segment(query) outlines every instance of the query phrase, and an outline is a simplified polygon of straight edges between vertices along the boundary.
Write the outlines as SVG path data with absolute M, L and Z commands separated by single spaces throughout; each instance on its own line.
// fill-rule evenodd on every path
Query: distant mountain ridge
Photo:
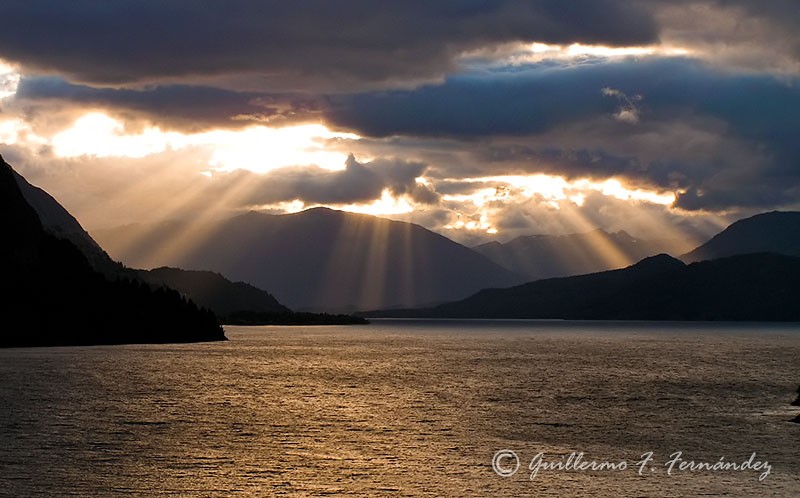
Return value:
M 599 320 L 698 320 L 753 321 L 800 321 L 800 258 L 768 253 L 760 253 L 735 256 L 687 265 L 665 254 L 651 257 L 627 268 L 586 275 L 542 280 L 504 289 L 485 289 L 466 299 L 428 309 L 375 311 L 364 315 L 376 317 L 504 318 Z
M 117 258 L 129 265 L 147 268 L 161 266 L 212 270 L 234 280 L 240 280 L 270 291 L 281 302 L 293 309 L 336 312 L 390 307 L 427 305 L 462 298 L 483 288 L 514 285 L 525 280 L 467 248 L 418 225 L 319 207 L 294 214 L 274 215 L 250 212 L 219 223 L 196 225 L 175 223 L 151 227 L 137 226 L 95 232 L 94 236 Z M 175 234 L 192 243 L 193 247 L 180 248 L 174 245 Z
M 137 270 L 138 275 L 145 281 L 157 285 L 165 285 L 188 296 L 199 305 L 212 310 L 220 317 L 226 317 L 235 312 L 246 311 L 260 313 L 291 313 L 290 309 L 280 303 L 268 292 L 242 282 L 232 282 L 221 275 L 210 271 L 194 271 L 163 267 L 150 270 Z
M 774 211 L 757 215 L 737 221 L 729 226 L 706 243 L 680 257 L 684 262 L 693 262 L 749 253 L 768 252 L 793 256 L 800 256 L 800 212 L 788 212 Z
M 661 253 L 679 254 L 687 250 L 686 244 L 676 240 L 645 240 L 636 238 L 623 231 L 609 233 L 601 229 L 597 229 L 590 232 L 562 235 L 535 235 L 518 237 L 506 243 L 492 242 L 473 247 L 475 251 L 479 252 L 498 264 L 512 271 L 525 275 L 531 280 L 577 275 L 591 273 L 628 266 L 646 257 Z

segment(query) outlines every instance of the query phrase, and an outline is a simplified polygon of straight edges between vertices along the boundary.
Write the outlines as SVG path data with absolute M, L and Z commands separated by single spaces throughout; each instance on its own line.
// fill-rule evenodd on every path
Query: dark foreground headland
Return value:
M 124 278 L 110 279 L 93 269 L 82 252 L 69 240 L 58 238 L 45 230 L 37 213 L 25 199 L 16 181 L 11 167 L 0 158 L 0 230 L 3 234 L 3 242 L 0 246 L 0 267 L 3 277 L 0 281 L 0 310 L 4 323 L 0 339 L 0 347 L 188 342 L 225 340 L 224 332 L 213 313 L 198 307 L 175 291 L 163 288 L 155 289 L 140 281 Z

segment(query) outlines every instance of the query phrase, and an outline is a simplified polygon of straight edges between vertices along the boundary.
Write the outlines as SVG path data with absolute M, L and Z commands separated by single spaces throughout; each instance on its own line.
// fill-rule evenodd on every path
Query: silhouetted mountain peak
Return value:
M 474 246 L 473 249 L 476 249 L 484 247 L 492 247 L 497 248 L 502 247 L 502 243 L 498 241 L 489 241 L 491 242 L 484 243 L 477 246 Z
M 685 264 L 679 260 L 666 254 L 663 253 L 645 258 L 633 265 L 629 268 L 634 268 L 638 271 L 654 272 L 669 271 L 680 268 L 685 266 Z
M 281 215 L 252 213 L 244 214 L 217 224 L 200 224 L 185 231 L 185 239 L 202 241 L 184 251 L 159 252 L 159 244 L 169 244 L 170 231 L 158 229 L 158 238 L 151 233 L 133 233 L 129 231 L 101 231 L 94 234 L 115 256 L 131 266 L 150 268 L 160 266 L 214 270 L 233 280 L 245 281 L 272 292 L 281 303 L 298 310 L 341 311 L 438 303 L 466 296 L 482 288 L 506 286 L 524 282 L 524 278 L 505 269 L 472 250 L 416 224 L 326 208 L 313 208 L 301 212 Z M 146 245 L 125 240 L 147 241 Z
M 769 252 L 795 256 L 800 255 L 800 212 L 792 212 L 772 211 L 736 221 L 710 240 L 692 251 L 681 256 L 682 261 L 691 262 L 713 259 L 741 254 Z
M 344 215 L 346 212 L 340 210 L 336 210 L 328 207 L 322 206 L 317 206 L 315 207 L 309 208 L 299 212 L 299 213 L 312 214 L 334 214 L 338 213 Z M 348 214 L 353 214 L 352 212 Z

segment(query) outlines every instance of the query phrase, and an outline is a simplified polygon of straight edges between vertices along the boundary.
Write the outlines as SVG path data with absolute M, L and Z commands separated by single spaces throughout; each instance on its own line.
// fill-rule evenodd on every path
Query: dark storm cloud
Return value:
M 535 41 L 554 43 L 576 42 L 627 45 L 655 42 L 658 29 L 647 11 L 623 0 L 462 0 L 345 1 L 315 0 L 220 1 L 204 0 L 118 1 L 4 0 L 0 5 L 0 57 L 21 63 L 29 71 L 58 73 L 76 81 L 115 85 L 203 77 L 220 77 L 231 83 L 268 90 L 324 85 L 335 86 L 436 79 L 454 68 L 456 57 L 464 51 L 508 42 Z M 251 76 L 237 81 L 235 75 Z
M 371 136 L 447 137 L 463 141 L 485 175 L 543 172 L 571 177 L 590 176 L 595 178 L 626 177 L 638 185 L 687 191 L 676 204 L 688 209 L 786 205 L 800 184 L 800 144 L 795 135 L 800 126 L 800 87 L 797 80 L 753 73 L 739 74 L 721 71 L 694 60 L 680 58 L 632 60 L 614 63 L 591 61 L 572 67 L 555 67 L 549 64 L 450 77 L 445 83 L 407 91 L 379 91 L 335 99 L 329 115 L 332 122 Z M 636 119 L 620 119 L 620 94 L 626 95 L 622 107 L 635 105 Z M 434 171 L 433 176 L 457 178 L 460 165 L 443 166 L 446 172 Z
M 261 175 L 243 171 L 230 173 L 220 178 L 215 188 L 225 192 L 240 184 L 250 184 L 249 193 L 238 201 L 247 205 L 258 205 L 300 200 L 307 204 L 335 204 L 368 203 L 381 198 L 383 190 L 387 189 L 395 196 L 408 194 L 417 202 L 430 204 L 438 201 L 438 194 L 424 186 L 417 184 L 415 179 L 424 173 L 428 166 L 421 163 L 382 158 L 360 164 L 351 154 L 346 163 L 346 169 L 339 171 L 330 171 L 315 167 L 297 167 L 283 168 Z
M 640 158 L 633 155 L 629 156 L 621 156 L 612 154 L 602 149 L 588 149 L 564 148 L 553 145 L 531 146 L 514 144 L 510 145 L 491 145 L 479 151 L 478 156 L 487 162 L 498 163 L 522 163 L 535 164 L 537 170 L 543 173 L 557 174 L 569 177 L 574 177 L 591 175 L 600 178 L 616 175 L 634 176 L 645 169 Z M 653 178 L 651 171 L 648 177 L 652 179 L 658 184 L 663 185 L 666 178 Z
M 795 177 L 786 182 L 776 179 L 766 179 L 756 178 L 748 175 L 734 182 L 718 181 L 709 181 L 700 186 L 693 186 L 684 193 L 680 194 L 675 202 L 676 206 L 692 211 L 697 210 L 722 211 L 734 207 L 755 208 L 766 209 L 785 206 L 797 209 L 800 196 L 800 185 Z
M 3 100 L 4 113 L 21 115 L 39 135 L 64 128 L 85 108 L 100 108 L 121 116 L 132 130 L 140 118 L 172 128 L 193 130 L 240 126 L 257 122 L 280 125 L 302 120 L 322 122 L 366 137 L 351 144 L 357 156 L 405 157 L 416 161 L 377 160 L 364 165 L 352 159 L 345 170 L 333 172 L 311 167 L 286 168 L 261 177 L 240 173 L 259 186 L 249 203 L 260 204 L 298 199 L 311 203 L 370 202 L 385 189 L 430 205 L 439 202 L 438 193 L 413 181 L 422 173 L 443 193 L 467 192 L 474 183 L 457 183 L 461 178 L 543 172 L 571 177 L 623 177 L 635 186 L 684 191 L 676 205 L 691 210 L 783 206 L 795 203 L 800 191 L 800 89 L 800 4 L 796 0 L 552 1 L 541 0 L 343 1 L 320 0 L 272 1 L 31 1 L 5 0 L 0 3 L 0 57 L 21 64 L 22 78 L 16 96 Z M 664 43 L 693 50 L 687 58 L 597 59 L 552 60 L 532 65 L 498 67 L 490 54 L 522 41 L 619 45 Z M 468 61 L 461 56 L 472 49 L 481 53 Z
M 163 114 L 177 120 L 217 120 L 221 117 L 230 117 L 254 110 L 250 104 L 253 97 L 246 94 L 205 87 L 173 86 L 163 86 L 151 89 L 139 90 L 100 88 L 71 84 L 58 77 L 30 77 L 21 79 L 16 94 L 16 99 L 20 101 L 60 101 L 74 104 L 83 107 L 108 107 L 142 112 Z
M 511 164 L 528 163 L 530 170 L 573 178 L 590 177 L 600 180 L 610 177 L 626 178 L 633 187 L 654 188 L 678 192 L 675 206 L 689 210 L 724 210 L 732 208 L 769 208 L 785 206 L 796 206 L 800 197 L 800 173 L 797 159 L 778 160 L 775 156 L 761 157 L 751 152 L 737 156 L 737 150 L 723 150 L 729 145 L 721 140 L 715 147 L 693 158 L 681 158 L 682 150 L 642 150 L 642 156 L 661 155 L 659 159 L 647 160 L 636 155 L 622 156 L 612 154 L 602 149 L 579 149 L 549 145 L 538 147 L 527 147 L 519 145 L 504 147 L 493 147 L 479 152 L 477 156 Z M 454 187 L 437 185 L 437 191 L 448 194 Z M 466 193 L 471 185 L 455 182 Z M 606 146 L 613 148 L 620 145 L 610 140 Z
M 657 0 L 645 0 L 659 23 L 660 38 L 667 43 L 685 47 L 701 52 L 700 56 L 723 66 L 759 70 L 768 70 L 780 73 L 797 74 L 800 70 L 800 31 L 796 30 L 800 22 L 800 4 L 794 0 L 675 0 L 668 2 Z
M 542 132 L 567 123 L 599 116 L 612 116 L 619 111 L 619 99 L 609 97 L 608 89 L 632 95 L 643 95 L 643 100 L 637 102 L 637 112 L 644 113 L 643 119 L 663 119 L 683 113 L 697 113 L 719 116 L 747 135 L 783 135 L 800 120 L 797 110 L 800 96 L 796 82 L 780 80 L 768 75 L 738 75 L 719 72 L 690 59 L 652 59 L 639 62 L 631 60 L 615 63 L 587 62 L 577 67 L 542 64 L 507 70 L 453 76 L 441 85 L 430 85 L 415 90 L 371 92 L 333 99 L 334 107 L 329 111 L 332 122 L 371 136 L 388 136 L 393 135 L 478 137 L 495 135 L 522 135 Z M 619 130 L 629 130 L 634 123 L 620 123 Z
M 577 70 L 568 68 L 538 67 L 524 71 L 497 71 L 493 73 L 471 73 L 451 77 L 441 85 L 432 85 L 409 91 L 381 91 L 335 98 L 328 117 L 335 124 L 354 129 L 363 135 L 376 136 L 402 135 L 443 137 L 456 136 L 469 138 L 492 135 L 519 135 L 543 131 L 558 123 L 613 109 L 615 103 L 603 99 L 600 90 L 614 73 L 602 64 L 591 69 Z
M 239 92 L 210 87 L 179 85 L 164 85 L 138 89 L 97 88 L 89 86 L 72 84 L 58 77 L 25 77 L 20 80 L 14 101 L 18 106 L 57 103 L 67 106 L 104 108 L 113 111 L 126 111 L 169 127 L 194 130 L 215 127 L 236 127 L 259 122 L 283 124 L 293 119 L 299 115 L 306 118 L 313 113 L 316 105 L 313 98 L 294 95 L 268 95 L 249 92 Z

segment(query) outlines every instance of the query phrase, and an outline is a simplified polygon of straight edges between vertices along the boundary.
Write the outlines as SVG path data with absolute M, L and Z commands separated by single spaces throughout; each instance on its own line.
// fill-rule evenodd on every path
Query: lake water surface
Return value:
M 800 424 L 788 423 L 800 410 L 789 405 L 800 382 L 800 325 L 625 323 L 499 321 L 377 321 L 366 327 L 226 327 L 229 342 L 204 344 L 114 346 L 0 350 L 0 496 L 60 496 L 512 496 L 676 497 L 681 496 L 800 496 Z M 697 463 L 746 462 L 761 469 L 693 470 L 665 466 L 680 451 L 680 459 Z M 491 465 L 498 450 L 512 450 L 521 463 L 514 475 L 500 476 Z M 498 472 L 511 474 L 516 463 L 510 451 L 495 458 Z M 614 463 L 615 469 L 579 469 L 575 460 L 579 452 L 583 462 Z M 541 463 L 534 479 L 528 465 Z

